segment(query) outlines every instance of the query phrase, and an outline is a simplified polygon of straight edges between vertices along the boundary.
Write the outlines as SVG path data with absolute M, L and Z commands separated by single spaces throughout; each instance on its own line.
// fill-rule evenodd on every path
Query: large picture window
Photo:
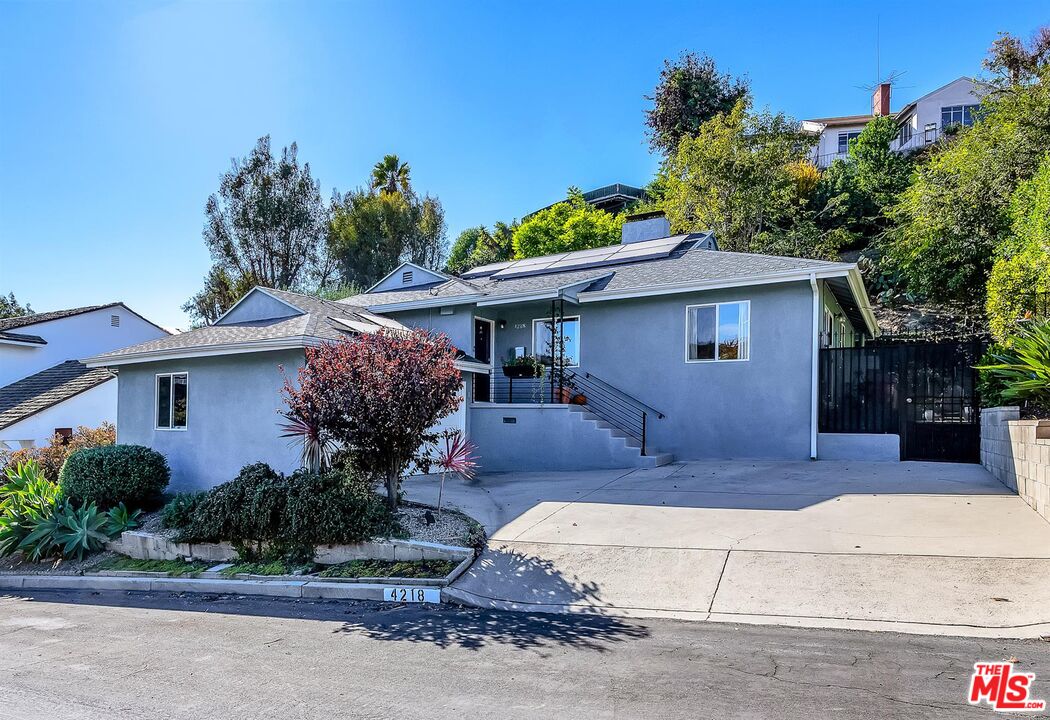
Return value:
M 188 394 L 188 373 L 171 373 L 169 374 L 157 374 L 156 379 L 156 429 L 166 429 L 181 430 L 187 428 Z
M 690 306 L 686 307 L 687 323 L 687 362 L 728 361 L 741 361 L 749 359 L 750 343 L 750 301 Z
M 954 125 L 972 126 L 974 120 L 974 116 L 980 105 L 972 104 L 965 105 L 943 106 L 941 109 L 941 129 Z
M 564 361 L 566 367 L 577 367 L 580 363 L 580 317 L 567 317 L 556 320 L 553 324 L 551 319 L 537 319 L 533 321 L 533 338 L 534 354 L 545 364 L 552 365 L 554 360 L 560 357 L 561 350 L 559 343 L 564 344 Z M 557 335 L 552 335 L 552 327 L 557 329 Z

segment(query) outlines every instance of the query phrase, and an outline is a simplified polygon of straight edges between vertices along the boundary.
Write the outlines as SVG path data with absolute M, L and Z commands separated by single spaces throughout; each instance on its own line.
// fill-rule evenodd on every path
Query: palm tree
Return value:
M 383 160 L 374 165 L 372 173 L 372 189 L 379 189 L 384 192 L 396 193 L 407 195 L 411 193 L 410 176 L 410 168 L 408 164 L 400 161 L 397 155 L 389 154 L 384 156 Z

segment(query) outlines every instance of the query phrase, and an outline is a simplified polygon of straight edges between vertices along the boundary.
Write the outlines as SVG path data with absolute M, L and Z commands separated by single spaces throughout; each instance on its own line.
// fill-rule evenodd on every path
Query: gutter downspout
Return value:
M 816 274 L 811 274 L 810 279 L 813 301 L 812 324 L 811 389 L 810 446 L 810 460 L 817 460 L 818 417 L 819 351 L 820 309 L 820 293 L 817 281 Z

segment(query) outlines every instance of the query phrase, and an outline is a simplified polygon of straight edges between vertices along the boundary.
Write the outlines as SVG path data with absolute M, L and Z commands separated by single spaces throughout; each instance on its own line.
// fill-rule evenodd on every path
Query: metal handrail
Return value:
M 651 406 L 624 392 L 590 372 L 584 372 L 586 378 L 595 380 L 605 386 L 614 393 L 626 400 L 655 415 L 660 419 L 664 419 L 665 415 Z

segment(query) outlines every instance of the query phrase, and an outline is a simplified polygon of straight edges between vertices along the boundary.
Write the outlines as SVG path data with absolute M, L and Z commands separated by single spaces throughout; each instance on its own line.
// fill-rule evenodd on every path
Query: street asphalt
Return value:
M 966 699 L 970 670 L 975 661 L 1016 658 L 1018 670 L 1036 673 L 1033 696 L 1050 700 L 1050 643 L 1039 640 L 1004 640 L 687 622 L 672 620 L 504 612 L 450 607 L 163 594 L 27 592 L 0 596 L 0 717 L 7 719 L 241 718 L 648 718 L 748 718 L 807 719 L 975 718 L 995 716 L 989 708 L 969 706 Z

